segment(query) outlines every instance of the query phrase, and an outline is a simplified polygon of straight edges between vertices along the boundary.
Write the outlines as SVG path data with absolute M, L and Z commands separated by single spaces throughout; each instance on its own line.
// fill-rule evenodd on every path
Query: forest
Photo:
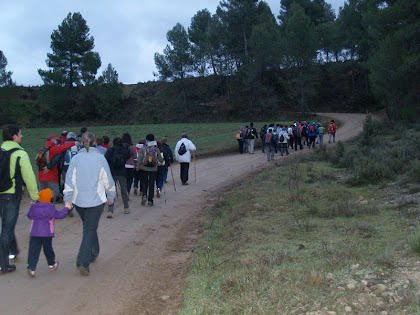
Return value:
M 44 85 L 32 87 L 16 86 L 13 80 L 13 69 L 7 69 L 7 58 L 0 49 L 0 124 L 16 123 L 29 127 L 87 122 L 91 124 L 188 122 L 262 119 L 294 112 L 295 118 L 304 119 L 314 111 L 367 112 L 384 110 L 391 120 L 415 120 L 419 118 L 420 104 L 420 9 L 418 0 L 347 0 L 336 16 L 329 3 L 324 0 L 281 0 L 280 12 L 273 13 L 265 1 L 251 0 L 221 0 L 213 14 L 207 9 L 199 10 L 191 19 L 190 25 L 186 27 L 178 23 L 167 32 L 167 45 L 163 51 L 155 53 L 153 61 L 156 67 L 155 81 L 126 85 L 119 82 L 117 70 L 110 63 L 100 75 L 101 58 L 99 52 L 94 52 L 94 39 L 87 22 L 79 12 L 69 13 L 51 36 L 51 52 L 47 52 L 46 69 L 37 69 Z

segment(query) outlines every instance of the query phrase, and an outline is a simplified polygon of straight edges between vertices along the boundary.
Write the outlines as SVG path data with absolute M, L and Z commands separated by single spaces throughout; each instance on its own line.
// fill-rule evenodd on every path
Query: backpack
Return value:
M 63 166 L 67 166 L 69 165 L 72 158 L 79 152 L 81 146 L 75 145 L 66 150 L 66 151 L 64 155 L 63 164 Z
M 315 133 L 315 128 L 312 124 L 309 130 L 310 133 Z
M 282 133 L 279 138 L 279 143 L 283 143 L 285 138 L 284 137 Z
M 267 133 L 265 136 L 265 138 L 264 143 L 269 145 L 270 144 L 271 144 L 273 134 L 271 133 Z
M 157 165 L 157 147 L 155 146 L 146 146 L 145 149 L 145 155 L 141 163 L 141 165 L 148 167 L 156 167 Z
M 248 128 L 247 130 L 246 137 L 249 138 L 247 137 L 252 138 L 252 128 Z
M 17 150 L 21 150 L 18 148 L 14 148 L 12 149 L 7 151 L 2 149 L 0 151 L 0 192 L 4 192 L 8 190 L 13 186 L 13 182 L 11 177 L 10 176 L 10 160 L 11 154 Z M 20 157 L 18 157 L 18 159 L 16 163 L 16 169 L 19 164 L 19 161 Z M 15 172 L 15 178 L 17 173 L 18 172 Z
M 304 126 L 302 128 L 301 134 L 302 136 L 306 136 L 307 134 L 307 128 L 308 127 Z
M 113 154 L 111 160 L 111 167 L 114 169 L 124 169 L 126 160 L 124 158 L 123 154 L 124 149 L 122 147 L 120 150 L 116 150 L 113 148 L 112 148 Z
M 262 127 L 260 131 L 260 137 L 263 138 L 264 137 L 266 128 Z
M 295 126 L 295 127 L 293 131 L 294 136 L 297 138 L 301 137 L 301 130 L 299 126 Z
M 178 150 L 178 154 L 181 155 L 185 154 L 187 152 L 186 147 L 184 143 L 185 142 L 182 142 Z
M 330 123 L 328 127 L 328 132 L 335 132 L 335 128 L 333 123 Z
M 46 165 L 50 163 L 49 151 L 54 145 L 54 144 L 48 147 L 43 147 L 38 150 L 35 161 L 37 166 L 39 170 L 42 170 Z

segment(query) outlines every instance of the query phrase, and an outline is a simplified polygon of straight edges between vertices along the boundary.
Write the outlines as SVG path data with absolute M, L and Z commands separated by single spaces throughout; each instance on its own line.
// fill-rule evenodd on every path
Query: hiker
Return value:
M 83 235 L 77 259 L 76 265 L 81 275 L 88 276 L 90 272 L 89 264 L 97 259 L 100 251 L 97 231 L 99 220 L 103 211 L 106 202 L 108 205 L 113 204 L 116 194 L 115 184 L 105 157 L 94 147 L 96 143 L 96 138 L 94 134 L 90 132 L 85 132 L 82 137 L 82 148 L 76 156 L 71 160 L 66 177 L 64 193 L 64 198 L 65 204 L 69 203 L 74 205 L 81 218 L 83 225 Z
M 322 147 L 323 144 L 323 139 L 325 131 L 325 128 L 322 123 L 318 123 L 320 124 L 317 124 L 319 133 L 318 135 L 319 143 Z
M 64 190 L 66 174 L 71 160 L 79 151 L 80 149 L 80 145 L 76 144 L 74 145 L 68 149 L 66 151 L 62 160 L 62 171 L 63 185 L 61 189 L 61 193 Z M 67 133 L 66 139 L 67 139 L 64 143 L 72 142 L 76 142 L 76 135 L 75 133 L 71 131 Z M 74 216 L 72 208 L 68 213 L 69 218 Z
M 146 137 L 146 143 L 140 150 L 136 169 L 141 170 L 142 198 L 141 204 L 145 205 L 147 200 L 148 206 L 153 206 L 154 204 L 153 200 L 154 196 L 154 188 L 156 179 L 157 167 L 157 162 L 163 162 L 163 158 L 158 147 L 153 134 L 148 134 Z
M 104 140 L 103 148 L 104 146 L 104 148 L 108 149 L 110 148 L 109 144 L 110 140 L 110 137 L 106 135 L 103 135 L 102 137 Z
M 105 154 L 107 150 L 108 149 L 103 146 L 104 142 L 104 141 L 103 137 L 98 137 L 96 140 L 97 145 L 96 146 L 96 147 L 101 154 L 104 155 L 105 155 Z
M 50 271 L 54 271 L 58 267 L 59 263 L 55 258 L 55 254 L 52 245 L 52 240 L 55 231 L 54 227 L 55 219 L 63 219 L 71 208 L 69 203 L 60 211 L 56 210 L 52 204 L 53 194 L 50 188 L 46 188 L 38 193 L 39 197 L 39 202 L 34 203 L 30 208 L 27 217 L 32 220 L 30 232 L 30 239 L 28 252 L 27 273 L 30 277 L 35 277 L 35 272 L 39 257 L 42 247 L 44 252 Z
M 248 132 L 249 128 L 249 127 L 247 124 L 243 130 L 244 130 L 244 145 L 243 152 L 246 153 L 248 152 L 248 146 L 249 142 L 246 140 L 246 136 Z
M 254 142 L 255 136 L 258 140 L 258 135 L 253 123 L 251 121 L 249 129 L 248 127 L 247 130 L 247 132 L 245 138 L 245 142 L 247 143 L 248 153 L 253 154 L 254 154 Z
M 16 224 L 19 214 L 19 208 L 23 192 L 23 185 L 24 183 L 33 202 L 39 200 L 36 178 L 28 154 L 20 145 L 23 137 L 20 126 L 12 124 L 10 124 L 3 127 L 2 135 L 3 139 L 0 152 L 1 156 L 0 163 L 2 177 L 0 179 L 0 211 L 1 217 L 0 250 L 0 275 L 11 272 L 16 271 L 16 266 L 9 263 L 9 255 L 11 251 L 11 243 L 14 243 L 14 248 L 15 252 L 12 253 L 16 258 L 19 253 L 16 240 L 14 233 Z M 6 176 L 8 173 L 10 177 Z
M 277 139 L 275 134 L 273 134 L 273 128 L 275 127 L 270 127 L 267 132 L 264 138 L 265 151 L 267 155 L 267 161 L 274 160 L 274 155 L 277 145 Z
M 262 144 L 262 151 L 264 154 L 264 137 L 266 133 L 267 129 L 267 124 L 265 124 L 260 130 L 260 137 Z
M 236 134 L 236 138 L 238 142 L 239 146 L 239 153 L 243 155 L 244 149 L 245 133 L 243 128 L 241 125 L 240 127 Z
M 182 185 L 188 185 L 189 165 L 191 161 L 191 151 L 196 151 L 196 147 L 191 140 L 189 140 L 186 132 L 181 133 L 181 139 L 177 143 L 174 150 L 176 159 L 180 164 L 180 176 Z
M 283 156 L 285 150 L 287 156 L 288 155 L 289 155 L 288 145 L 289 137 L 285 127 L 283 125 L 282 128 L 278 135 L 278 138 L 279 148 L 281 156 Z
M 129 158 L 128 151 L 122 147 L 122 139 L 118 137 L 113 139 L 113 147 L 107 150 L 105 154 L 105 158 L 107 161 L 113 178 L 117 189 L 117 181 L 120 186 L 120 190 L 124 207 L 124 214 L 130 214 L 129 205 L 129 200 L 127 188 L 126 189 L 127 182 L 125 165 L 128 158 Z M 114 203 L 108 205 L 107 218 L 112 218 L 114 210 Z
M 164 168 L 166 164 L 166 163 L 169 159 L 168 155 L 163 151 L 163 145 L 161 141 L 157 141 L 157 146 L 163 159 L 161 163 L 158 159 L 157 162 L 156 183 L 156 190 L 157 188 L 156 197 L 160 198 L 162 191 L 164 183 L 163 177 L 164 173 Z
M 307 123 L 304 121 L 302 125 L 301 133 L 302 139 L 302 144 L 308 146 L 309 148 L 309 143 L 308 128 Z
M 134 178 L 133 182 L 134 190 L 133 192 L 136 196 L 139 192 L 139 187 L 140 189 L 140 195 L 142 195 L 141 174 L 142 171 L 135 168 L 134 173 Z M 146 142 L 146 140 L 144 139 L 140 139 L 138 143 L 136 145 L 137 158 L 136 161 L 137 161 L 140 150 L 144 145 Z M 137 162 L 136 162 L 136 166 L 137 166 Z M 140 181 L 140 186 L 139 184 Z
M 335 120 L 331 120 L 328 125 L 329 142 L 330 144 L 331 142 L 331 137 L 333 140 L 334 143 L 335 141 L 335 137 L 337 129 L 337 127 L 334 121 Z
M 310 126 L 309 129 L 308 133 L 309 137 L 309 147 L 311 147 L 311 144 L 313 148 L 315 148 L 316 139 L 319 132 L 318 133 L 318 128 L 315 123 L 314 121 Z
M 82 127 L 80 131 L 80 134 L 76 137 L 78 138 L 76 138 L 78 142 L 81 142 L 82 137 L 84 133 L 88 131 L 88 128 L 86 127 Z
M 292 150 L 294 146 L 294 137 L 293 133 L 294 131 L 294 127 L 293 122 L 287 129 L 287 131 L 289 138 L 289 144 L 291 148 Z M 285 126 L 287 127 L 287 125 Z
M 58 140 L 58 144 L 63 144 L 67 141 L 67 137 L 68 131 L 62 131 L 62 132 Z
M 299 121 L 299 123 L 295 123 L 293 131 L 293 133 L 295 141 L 295 151 L 297 151 L 297 148 L 299 144 L 300 150 L 304 149 L 303 148 L 302 143 L 301 138 L 302 140 L 301 129 L 301 125 Z
M 174 162 L 172 150 L 171 151 L 170 147 L 167 142 L 168 141 L 167 137 L 164 137 L 161 139 L 162 143 L 163 151 L 169 159 L 165 160 L 165 164 L 163 170 L 163 179 L 164 183 L 167 183 L 168 170 L 171 164 Z
M 123 146 L 129 153 L 129 157 L 126 162 L 125 169 L 126 169 L 127 187 L 127 191 L 129 195 L 130 193 L 132 184 L 133 184 L 134 177 L 135 163 L 137 159 L 137 152 L 135 147 L 132 142 L 131 137 L 129 133 L 124 133 L 121 138 L 122 140 Z
M 55 203 L 60 192 L 58 172 L 58 165 L 62 163 L 62 153 L 66 152 L 69 148 L 75 145 L 79 145 L 79 142 L 67 142 L 61 145 L 58 144 L 58 139 L 54 134 L 50 134 L 47 138 L 44 147 L 46 151 L 43 155 L 45 156 L 48 154 L 49 161 L 44 167 L 42 161 L 38 165 L 38 174 L 39 190 L 42 190 L 46 188 L 50 188 L 53 192 L 54 196 L 54 201 Z

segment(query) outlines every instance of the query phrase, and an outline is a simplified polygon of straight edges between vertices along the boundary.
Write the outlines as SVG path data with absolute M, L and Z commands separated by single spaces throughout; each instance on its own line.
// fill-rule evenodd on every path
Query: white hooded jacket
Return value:
M 192 141 L 187 138 L 181 138 L 177 143 L 175 147 L 174 154 L 175 152 L 175 159 L 180 163 L 190 163 L 191 161 L 191 152 L 189 151 L 195 151 L 196 149 L 195 145 L 192 142 Z M 179 155 L 178 152 L 179 148 L 183 142 L 185 146 L 187 151 L 183 155 Z

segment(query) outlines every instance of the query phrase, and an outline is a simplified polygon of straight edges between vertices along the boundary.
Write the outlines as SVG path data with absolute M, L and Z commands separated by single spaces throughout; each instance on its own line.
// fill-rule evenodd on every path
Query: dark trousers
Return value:
M 301 151 L 303 148 L 303 146 L 301 141 L 301 137 L 295 137 L 295 151 L 297 151 L 298 144 L 300 148 Z
M 242 141 L 238 140 L 239 148 L 239 152 L 242 154 L 244 151 L 244 141 Z
M 0 266 L 5 267 L 9 266 L 9 258 L 8 258 L 11 248 L 11 244 L 16 240 L 14 236 L 14 232 L 16 224 L 19 214 L 19 208 L 21 200 L 21 196 L 17 196 L 16 194 L 0 194 L 0 214 L 2 222 L 1 222 L 0 245 Z
M 163 188 L 163 175 L 164 169 L 163 171 L 163 166 L 159 166 L 157 167 L 156 178 L 156 188 L 160 189 L 161 191 Z
M 189 164 L 191 163 L 180 163 L 180 174 L 181 182 L 184 183 L 188 182 L 189 168 Z
M 154 195 L 154 191 L 156 176 L 156 171 L 146 171 L 142 170 L 141 175 L 142 192 L 142 196 L 146 196 L 148 197 L 148 201 L 153 201 Z
M 126 188 L 128 193 L 130 193 L 131 188 L 133 183 L 134 175 L 134 168 L 126 168 L 126 172 L 127 184 Z
M 316 136 L 309 136 L 309 145 L 307 146 L 311 147 L 311 144 L 314 149 L 315 146 Z
M 80 207 L 75 204 L 75 207 L 80 216 L 82 220 L 83 226 L 83 235 L 82 240 L 76 262 L 77 267 L 82 266 L 88 268 L 91 262 L 95 260 L 98 257 L 100 248 L 98 239 L 97 230 L 100 218 L 104 208 L 104 203 L 95 207 L 85 208 Z
M 28 252 L 28 263 L 27 268 L 35 272 L 40 255 L 41 249 L 42 247 L 48 264 L 50 266 L 54 265 L 55 261 L 55 254 L 53 250 L 52 243 L 52 237 L 30 237 L 30 240 Z

